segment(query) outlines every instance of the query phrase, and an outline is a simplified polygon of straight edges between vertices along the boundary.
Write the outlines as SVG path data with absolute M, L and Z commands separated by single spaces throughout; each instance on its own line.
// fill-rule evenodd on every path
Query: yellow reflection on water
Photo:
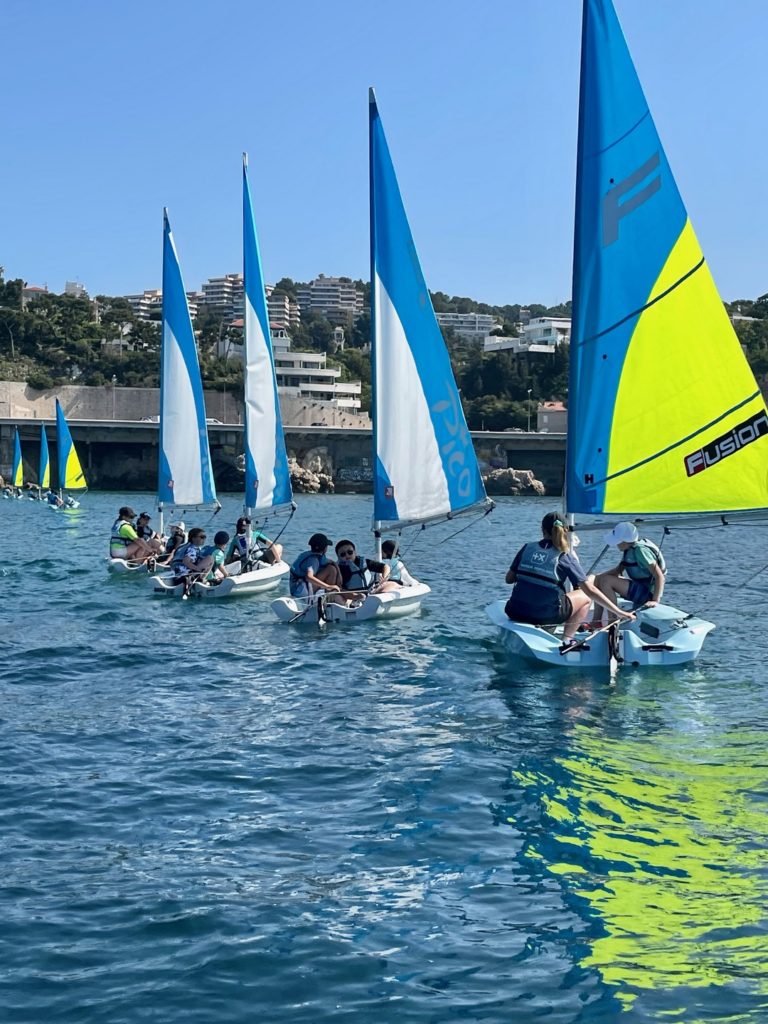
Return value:
M 516 771 L 514 781 L 535 792 L 544 814 L 543 828 L 525 853 L 559 877 L 569 894 L 584 902 L 588 918 L 597 918 L 603 934 L 592 940 L 582 966 L 595 969 L 627 1007 L 642 991 L 740 984 L 755 994 L 768 992 L 768 943 L 766 937 L 768 882 L 765 873 L 768 819 L 759 798 L 768 791 L 768 766 L 761 757 L 765 740 L 763 733 L 729 733 L 719 737 L 661 733 L 640 739 L 607 738 L 601 729 L 577 721 L 570 728 L 568 755 L 551 761 L 552 771 Z

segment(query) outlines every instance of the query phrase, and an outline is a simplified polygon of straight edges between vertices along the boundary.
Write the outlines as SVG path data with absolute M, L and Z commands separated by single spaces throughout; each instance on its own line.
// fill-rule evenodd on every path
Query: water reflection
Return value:
M 701 672 L 626 674 L 612 687 L 598 676 L 532 672 L 519 675 L 510 686 L 508 667 L 497 672 L 494 683 L 516 719 L 524 720 L 534 741 L 541 724 L 551 736 L 546 747 L 531 743 L 508 774 L 505 803 L 493 808 L 495 822 L 516 828 L 524 840 L 518 856 L 522 864 L 559 880 L 567 905 L 581 916 L 587 929 L 571 951 L 580 968 L 594 970 L 626 1009 L 654 1008 L 675 1018 L 680 1006 L 687 1024 L 705 1010 L 706 990 L 716 985 L 728 989 L 742 1008 L 765 1007 L 768 993 L 765 908 L 768 891 L 764 854 L 768 833 L 764 802 L 768 787 L 768 763 L 763 755 L 764 733 L 746 723 L 716 725 L 723 694 Z

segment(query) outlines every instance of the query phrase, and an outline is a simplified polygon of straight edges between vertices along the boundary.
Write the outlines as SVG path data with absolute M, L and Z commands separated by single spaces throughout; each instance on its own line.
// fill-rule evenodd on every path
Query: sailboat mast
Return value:
M 370 86 L 369 91 L 369 234 L 370 256 L 370 306 L 371 340 L 371 406 L 372 430 L 373 487 L 377 486 L 376 466 L 378 457 L 377 426 L 378 420 L 376 404 L 377 394 L 376 351 L 378 331 L 376 301 L 376 225 L 374 187 L 375 188 L 373 124 L 377 112 L 374 88 Z M 373 519 L 373 531 L 376 547 L 376 559 L 381 559 L 381 520 Z

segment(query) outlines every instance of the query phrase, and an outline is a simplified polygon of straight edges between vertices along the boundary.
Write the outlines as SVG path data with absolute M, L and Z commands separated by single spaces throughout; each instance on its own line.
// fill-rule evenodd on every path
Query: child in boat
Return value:
M 219 582 L 227 577 L 227 573 L 224 567 L 225 563 L 225 552 L 230 541 L 230 535 L 225 531 L 219 531 L 215 534 L 213 545 L 202 547 L 200 554 L 203 559 L 209 557 L 211 558 L 211 569 L 206 577 L 206 582 Z
M 308 540 L 309 550 L 299 555 L 290 568 L 289 588 L 291 596 L 295 598 L 310 598 L 318 589 L 327 592 L 330 600 L 345 600 L 337 596 L 341 589 L 342 579 L 338 565 L 326 557 L 326 552 L 332 542 L 325 534 L 315 533 Z
M 372 585 L 371 573 L 383 574 L 385 568 L 383 563 L 366 558 L 357 554 L 354 543 L 346 539 L 338 542 L 335 548 L 338 559 L 338 566 L 342 580 L 343 591 L 366 591 L 371 589 Z
M 594 583 L 602 593 L 614 601 L 620 596 L 630 601 L 634 609 L 641 607 L 654 607 L 660 602 L 664 590 L 666 565 L 662 552 L 652 541 L 640 537 L 637 528 L 630 522 L 621 522 L 603 536 L 604 544 L 618 548 L 622 555 L 620 563 L 612 569 L 598 575 Z
M 268 564 L 275 564 L 282 559 L 283 547 L 279 543 L 275 543 L 262 532 L 258 530 L 251 531 L 250 548 L 248 538 L 248 531 L 251 526 L 251 518 L 243 516 L 237 520 L 235 533 L 226 552 L 226 565 L 240 560 L 243 571 L 248 571 L 247 564 L 259 561 Z
M 172 558 L 171 569 L 174 574 L 173 579 L 173 585 L 183 584 L 184 591 L 183 596 L 187 597 L 193 583 L 202 578 L 211 568 L 213 564 L 213 558 L 209 555 L 203 556 L 202 549 L 207 534 L 200 528 L 194 528 L 189 531 L 189 541 L 177 548 Z
M 398 555 L 398 545 L 396 541 L 387 540 L 382 543 L 382 557 L 383 571 L 381 575 L 381 581 L 375 586 L 375 591 L 379 593 L 396 591 L 403 587 L 418 585 L 419 581 L 412 577 Z
M 621 619 L 633 620 L 635 616 L 622 610 L 595 586 L 594 577 L 586 575 L 575 553 L 569 550 L 566 522 L 557 512 L 551 512 L 544 516 L 541 525 L 542 539 L 524 545 L 517 553 L 505 577 L 507 583 L 514 584 L 512 593 L 505 607 L 506 614 L 511 620 L 538 625 L 564 624 L 563 637 L 563 650 L 576 642 L 574 638 L 578 626 L 586 620 L 592 600 L 606 607 Z M 566 592 L 566 584 L 573 588 Z

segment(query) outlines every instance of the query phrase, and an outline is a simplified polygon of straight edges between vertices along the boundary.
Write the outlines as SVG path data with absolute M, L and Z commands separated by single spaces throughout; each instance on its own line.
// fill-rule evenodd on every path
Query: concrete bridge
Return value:
M 158 423 L 124 420 L 74 420 L 69 425 L 90 485 L 97 489 L 120 489 L 155 490 L 157 472 Z M 330 472 L 338 491 L 370 492 L 372 477 L 371 430 L 342 427 L 287 427 L 285 431 L 288 452 L 305 468 Z M 560 494 L 563 486 L 566 435 L 515 431 L 473 431 L 472 438 L 481 465 L 529 470 L 544 483 L 548 494 Z M 51 453 L 53 481 L 56 482 L 55 458 L 56 446 L 55 421 L 48 419 L 12 419 L 0 416 L 0 474 L 7 477 L 11 470 L 14 426 L 19 426 L 26 480 L 37 480 L 41 423 L 46 426 Z M 243 429 L 241 424 L 224 423 L 208 425 L 212 458 L 218 487 L 223 491 L 242 489 L 244 479 L 237 460 L 243 451 Z

